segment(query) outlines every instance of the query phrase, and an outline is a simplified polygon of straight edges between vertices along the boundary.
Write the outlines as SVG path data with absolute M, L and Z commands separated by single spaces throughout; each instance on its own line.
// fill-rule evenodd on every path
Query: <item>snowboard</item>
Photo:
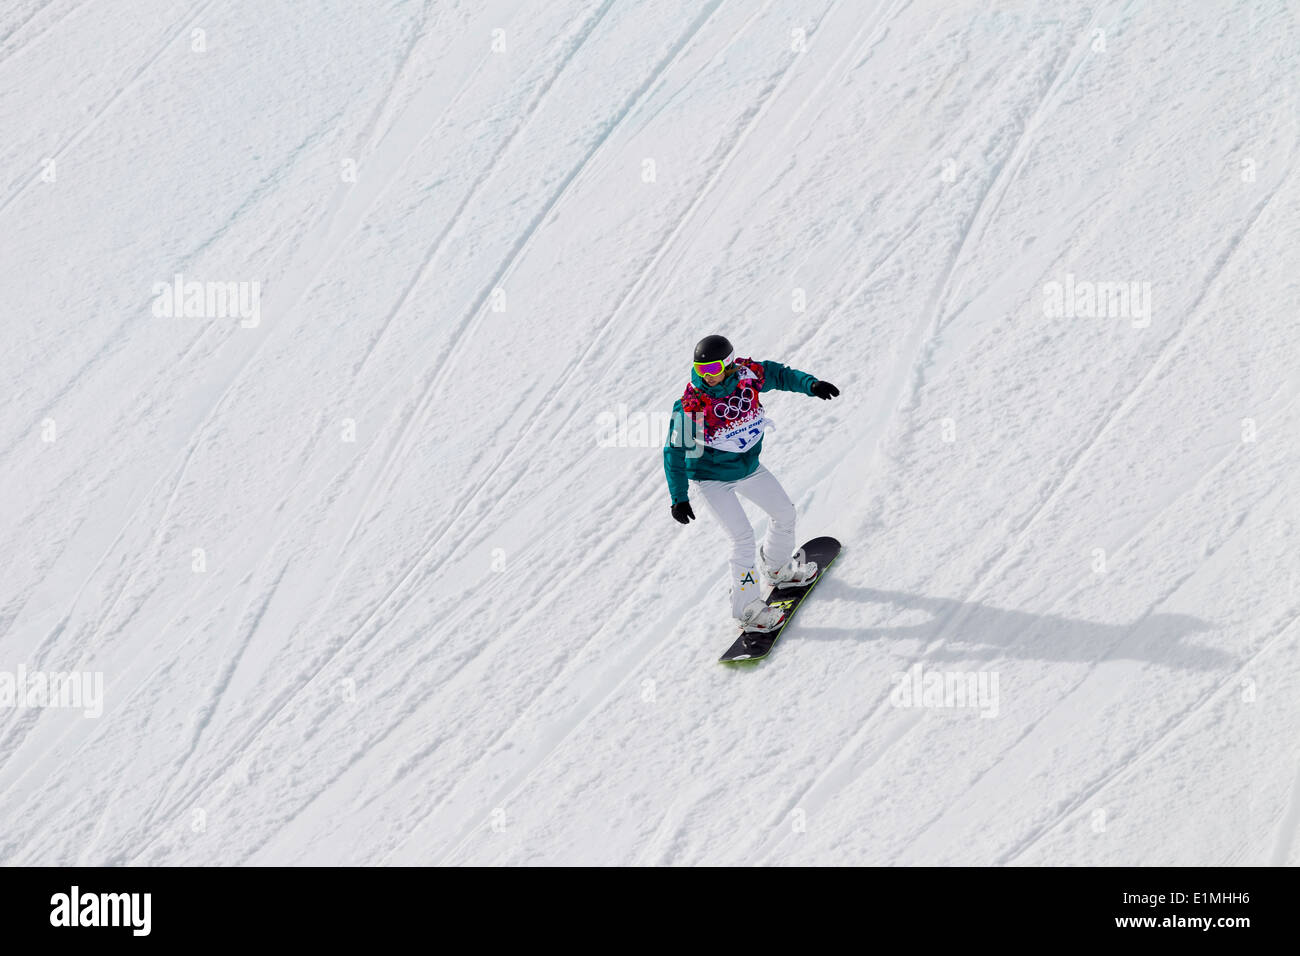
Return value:
M 802 548 L 805 560 L 815 562 L 818 569 L 816 577 L 807 584 L 799 586 L 783 586 L 774 588 L 766 601 L 767 605 L 782 605 L 785 609 L 785 618 L 779 627 L 772 631 L 764 633 L 742 634 L 719 660 L 723 663 L 753 662 L 766 657 L 804 599 L 820 580 L 841 550 L 841 543 L 834 538 L 822 536 L 808 541 Z

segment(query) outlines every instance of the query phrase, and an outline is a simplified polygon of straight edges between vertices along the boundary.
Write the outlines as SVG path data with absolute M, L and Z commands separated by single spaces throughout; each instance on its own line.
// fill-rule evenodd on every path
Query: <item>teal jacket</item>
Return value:
M 711 448 L 695 442 L 696 422 L 685 413 L 679 398 L 673 406 L 668 437 L 663 450 L 664 467 L 672 504 L 688 500 L 688 480 L 734 481 L 747 477 L 757 469 L 762 446 L 762 439 L 743 452 L 730 452 Z M 818 379 L 809 374 L 772 361 L 760 362 L 765 372 L 761 391 L 780 390 L 812 395 L 811 389 Z M 715 398 L 729 394 L 736 387 L 734 367 L 717 386 L 708 386 L 692 368 L 691 384 L 697 389 Z

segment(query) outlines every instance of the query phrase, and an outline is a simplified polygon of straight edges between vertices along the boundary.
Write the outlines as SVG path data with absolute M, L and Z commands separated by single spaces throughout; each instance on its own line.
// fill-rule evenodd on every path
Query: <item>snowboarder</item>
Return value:
M 776 362 L 736 358 L 730 342 L 722 335 L 708 335 L 696 345 L 690 384 L 674 406 L 663 458 L 674 519 L 684 524 L 695 518 L 688 496 L 688 482 L 692 480 L 731 542 L 731 611 L 744 631 L 763 633 L 780 627 L 786 612 L 764 602 L 754 569 L 754 532 L 736 494 L 746 497 L 770 515 L 770 524 L 758 554 L 763 575 L 771 586 L 798 585 L 816 578 L 817 565 L 792 554 L 795 542 L 795 506 L 775 477 L 759 462 L 764 428 L 769 424 L 758 394 L 773 389 L 797 392 L 828 400 L 840 394 L 836 386 Z

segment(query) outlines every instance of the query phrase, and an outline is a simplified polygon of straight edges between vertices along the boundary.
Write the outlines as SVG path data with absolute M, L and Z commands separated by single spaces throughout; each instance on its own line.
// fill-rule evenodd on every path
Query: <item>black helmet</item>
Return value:
M 694 352 L 694 363 L 717 361 L 725 361 L 733 356 L 733 348 L 728 339 L 721 335 L 707 335 L 696 344 Z

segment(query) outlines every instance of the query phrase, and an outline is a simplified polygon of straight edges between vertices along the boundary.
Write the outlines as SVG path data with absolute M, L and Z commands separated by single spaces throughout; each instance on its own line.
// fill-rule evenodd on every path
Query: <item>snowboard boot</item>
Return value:
M 799 587 L 812 583 L 817 578 L 817 563 L 802 560 L 803 550 L 797 552 L 783 568 L 774 569 L 760 546 L 759 552 L 762 576 L 773 589 L 784 586 Z
M 768 605 L 761 600 L 756 598 L 745 607 L 739 620 L 742 630 L 747 633 L 766 633 L 776 629 L 782 624 L 785 618 L 785 610 L 779 607 Z

